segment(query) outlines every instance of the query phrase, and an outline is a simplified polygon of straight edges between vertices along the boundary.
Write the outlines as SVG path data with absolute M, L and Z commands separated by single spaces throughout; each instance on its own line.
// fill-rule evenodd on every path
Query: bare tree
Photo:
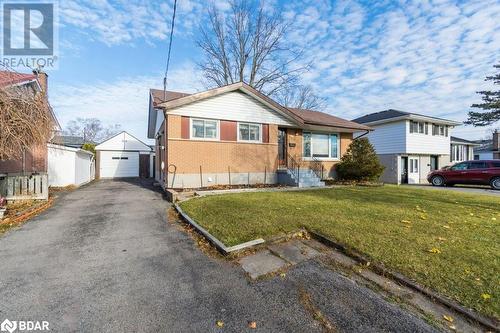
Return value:
M 38 92 L 27 86 L 11 86 L 13 85 L 0 88 L 0 160 L 6 160 L 22 158 L 23 152 L 37 146 L 46 145 L 52 135 L 55 125 L 51 110 L 46 97 L 43 93 Z
M 197 45 L 204 51 L 204 58 L 199 64 L 209 87 L 220 86 L 242 81 L 262 92 L 275 98 L 280 102 L 282 98 L 290 88 L 299 86 L 299 77 L 310 68 L 309 64 L 301 65 L 299 60 L 303 58 L 303 51 L 295 47 L 285 39 L 291 25 L 284 21 L 279 12 L 271 12 L 265 9 L 262 3 L 248 0 L 231 0 L 229 13 L 223 13 L 212 4 L 208 9 L 209 25 L 200 27 L 201 36 L 197 41 Z M 303 97 L 307 100 L 313 94 L 308 94 Z M 291 97 L 286 99 L 292 101 Z
M 70 121 L 66 127 L 64 134 L 71 135 L 83 137 L 84 142 L 99 142 L 117 133 L 121 130 L 121 126 L 117 124 L 104 127 L 100 119 L 94 118 L 80 118 L 80 117 L 75 120 Z
M 325 108 L 326 104 L 326 98 L 321 97 L 314 93 L 313 88 L 308 85 L 297 85 L 287 89 L 286 91 L 280 91 L 277 98 L 282 104 L 286 106 L 291 107 L 302 109 L 315 110 L 320 110 Z

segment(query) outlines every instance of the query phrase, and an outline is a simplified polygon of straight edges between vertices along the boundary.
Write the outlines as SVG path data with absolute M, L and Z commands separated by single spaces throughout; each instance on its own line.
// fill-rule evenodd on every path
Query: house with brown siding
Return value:
M 370 131 L 370 127 L 320 112 L 285 107 L 244 83 L 237 83 L 193 94 L 150 89 L 148 137 L 155 140 L 156 159 L 155 178 L 167 188 L 196 188 L 216 185 L 273 184 L 280 183 L 303 186 L 323 186 L 322 179 L 335 177 L 335 167 L 353 139 L 353 132 Z

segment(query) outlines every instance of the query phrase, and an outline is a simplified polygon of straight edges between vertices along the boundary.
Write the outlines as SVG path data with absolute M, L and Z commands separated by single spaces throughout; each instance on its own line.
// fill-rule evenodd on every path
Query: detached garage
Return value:
M 137 177 L 148 178 L 152 176 L 154 163 L 154 155 L 151 147 L 128 133 L 124 131 L 110 138 L 96 146 L 96 178 L 126 178 Z
M 49 186 L 62 187 L 70 185 L 74 185 L 79 186 L 87 183 L 94 179 L 94 157 L 93 153 L 82 149 L 55 144 L 48 144 L 48 166 Z

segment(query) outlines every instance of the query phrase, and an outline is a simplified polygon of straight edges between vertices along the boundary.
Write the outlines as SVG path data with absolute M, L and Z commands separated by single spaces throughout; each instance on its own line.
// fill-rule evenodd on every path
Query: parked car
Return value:
M 462 162 L 437 170 L 433 171 L 428 174 L 427 179 L 433 186 L 452 186 L 456 184 L 490 185 L 494 190 L 500 190 L 500 160 L 475 160 Z

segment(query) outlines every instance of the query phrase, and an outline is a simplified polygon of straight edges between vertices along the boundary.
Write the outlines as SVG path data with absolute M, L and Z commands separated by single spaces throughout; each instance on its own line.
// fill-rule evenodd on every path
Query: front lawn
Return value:
M 467 194 L 448 191 L 426 190 L 385 186 L 381 187 L 349 187 L 304 191 L 247 193 L 201 197 L 181 203 L 182 209 L 210 232 L 229 246 L 257 238 L 266 238 L 306 227 L 333 238 L 410 277 L 422 284 L 455 299 L 464 305 L 491 316 L 500 318 L 500 197 Z

